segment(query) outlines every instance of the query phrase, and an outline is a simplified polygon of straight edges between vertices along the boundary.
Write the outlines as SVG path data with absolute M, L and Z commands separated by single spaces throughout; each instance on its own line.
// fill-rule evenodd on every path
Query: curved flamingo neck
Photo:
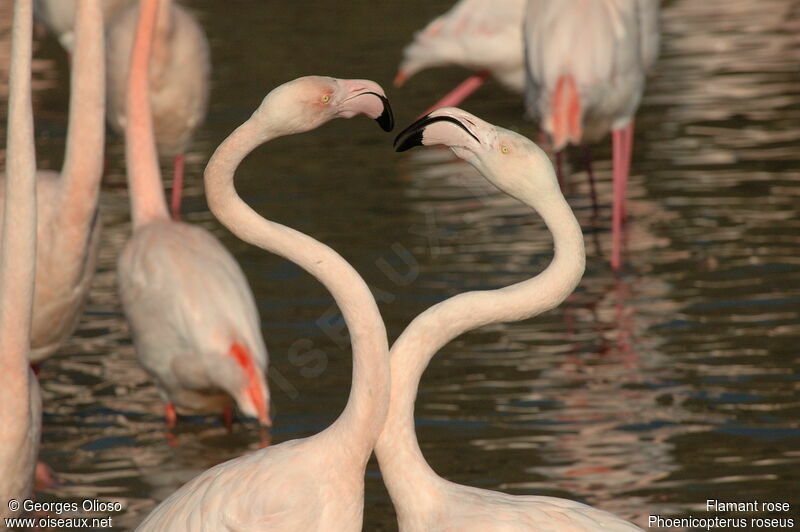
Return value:
M 555 307 L 573 291 L 585 269 L 585 254 L 581 229 L 564 197 L 555 188 L 547 199 L 525 194 L 514 195 L 540 213 L 553 236 L 555 255 L 549 266 L 536 277 L 496 290 L 466 292 L 450 298 L 430 308 L 413 320 L 393 345 L 390 353 L 392 386 L 389 413 L 375 451 L 388 490 L 399 514 L 412 509 L 415 513 L 435 506 L 436 484 L 442 481 L 423 458 L 416 436 L 414 421 L 414 406 L 420 379 L 431 358 L 451 340 L 466 332 L 488 324 L 523 320 Z
M 69 121 L 64 164 L 62 168 L 62 213 L 71 226 L 77 223 L 88 225 L 94 218 L 103 170 L 103 159 L 105 136 L 104 123 L 105 101 L 105 72 L 103 16 L 100 0 L 80 0 L 77 10 L 76 29 L 76 40 L 72 64 L 70 92 Z M 84 246 L 75 246 L 77 252 L 84 253 Z
M 359 457 L 365 466 L 383 425 L 388 407 L 389 383 L 388 345 L 385 328 L 374 298 L 366 284 L 354 269 L 334 250 L 305 234 L 280 224 L 266 220 L 246 204 L 238 195 L 234 186 L 234 173 L 241 161 L 258 146 L 279 136 L 263 115 L 266 111 L 260 110 L 238 128 L 217 148 L 205 170 L 205 186 L 209 207 L 222 224 L 243 240 L 294 262 L 318 279 L 331 293 L 340 309 L 349 329 L 353 353 L 353 372 L 351 393 L 343 413 L 326 432 L 339 438 L 336 447 L 350 455 Z
M 2 240 L 0 246 L 0 371 L 3 378 L 0 418 L 3 428 L 0 432 L 3 440 L 19 432 L 27 433 L 31 419 L 29 402 L 30 392 L 28 358 L 32 315 L 36 252 L 36 170 L 31 93 L 32 0 L 18 0 L 14 5 L 6 156 L 7 160 L 5 179 Z M 6 445 L 8 441 L 0 441 L 0 445 Z M 19 437 L 13 444 L 18 445 Z
M 126 119 L 126 154 L 134 229 L 153 221 L 169 219 L 162 184 L 155 143 L 149 97 L 149 61 L 151 54 L 155 24 L 159 6 L 159 0 L 141 0 L 139 6 L 139 16 L 133 48 L 126 96 L 127 100 Z

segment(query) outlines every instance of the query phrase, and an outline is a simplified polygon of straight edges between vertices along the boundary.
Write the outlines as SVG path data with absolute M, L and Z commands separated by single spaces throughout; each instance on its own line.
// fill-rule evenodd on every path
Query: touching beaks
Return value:
M 431 116 L 430 114 L 420 118 L 398 134 L 394 141 L 394 145 L 396 152 L 402 152 L 417 146 L 423 145 L 423 137 L 425 129 L 434 123 L 443 122 L 448 122 L 454 124 L 463 130 L 480 145 L 480 141 L 461 121 L 454 117 L 446 115 Z

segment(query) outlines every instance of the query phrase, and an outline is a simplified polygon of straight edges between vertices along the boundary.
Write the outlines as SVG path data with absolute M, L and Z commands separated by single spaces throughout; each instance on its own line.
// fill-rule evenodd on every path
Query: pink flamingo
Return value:
M 159 0 L 142 0 L 131 63 L 127 99 L 126 153 L 134 232 L 118 260 L 119 288 L 125 314 L 131 326 L 137 356 L 144 367 L 156 380 L 167 403 L 166 414 L 169 428 L 175 427 L 178 411 L 202 412 L 224 408 L 226 424 L 230 424 L 229 404 L 231 397 L 246 416 L 257 418 L 262 426 L 269 426 L 269 393 L 265 378 L 267 353 L 260 330 L 260 322 L 253 295 L 238 264 L 213 235 L 203 228 L 169 219 L 157 160 L 148 93 L 150 59 L 159 10 Z
M 333 295 L 349 328 L 353 349 L 353 385 L 345 410 L 335 422 L 323 432 L 307 438 L 289 441 L 225 462 L 201 474 L 173 494 L 151 513 L 138 530 L 208 530 L 360 531 L 362 527 L 365 467 L 382 427 L 389 400 L 389 366 L 386 330 L 369 287 L 351 266 L 332 249 L 302 233 L 262 218 L 238 196 L 233 183 L 235 170 L 242 160 L 258 146 L 277 137 L 310 131 L 336 117 L 349 118 L 362 113 L 376 119 L 386 131 L 392 128 L 391 110 L 382 90 L 376 83 L 364 80 L 342 80 L 313 76 L 290 81 L 269 92 L 256 112 L 220 145 L 209 162 L 205 174 L 206 193 L 211 210 L 224 225 L 243 240 L 295 262 L 319 280 Z
M 173 177 L 171 207 L 173 219 L 179 220 L 184 172 L 185 153 L 195 131 L 204 120 L 208 106 L 210 66 L 208 42 L 202 28 L 189 11 L 170 0 L 161 0 L 154 33 L 150 66 L 150 101 L 157 148 L 160 155 L 173 157 Z M 107 53 L 108 87 L 107 110 L 109 125 L 120 134 L 124 133 L 126 121 L 126 93 L 128 78 L 128 66 L 134 39 L 139 6 L 131 5 L 112 19 L 107 34 Z
M 21 501 L 29 497 L 32 491 L 41 424 L 41 401 L 37 382 L 29 367 L 28 360 L 30 348 L 37 239 L 36 165 L 34 147 L 31 95 L 32 0 L 18 0 L 15 4 L 13 17 L 7 147 L 7 167 L 4 179 L 4 205 L 2 215 L 2 240 L 0 244 L 0 373 L 3 377 L 3 385 L 0 389 L 0 497 L 0 519 L 17 515 L 20 509 L 8 504 L 13 499 Z
M 525 203 L 542 216 L 554 239 L 555 255 L 550 265 L 537 276 L 502 289 L 462 293 L 433 306 L 413 320 L 394 344 L 390 353 L 392 388 L 389 413 L 375 450 L 384 479 L 396 509 L 401 531 L 459 530 L 464 531 L 554 530 L 563 531 L 627 531 L 640 529 L 608 513 L 570 500 L 540 496 L 517 496 L 455 484 L 437 476 L 422 456 L 414 429 L 414 404 L 421 375 L 435 353 L 451 340 L 468 331 L 488 324 L 525 319 L 555 307 L 565 300 L 581 279 L 585 265 L 584 245 L 581 229 L 560 189 L 552 166 L 546 154 L 531 141 L 515 133 L 492 125 L 457 108 L 442 108 L 419 120 L 398 135 L 395 145 L 398 152 L 417 146 L 445 145 L 461 158 L 473 166 L 489 181 L 505 193 Z
M 613 153 L 612 266 L 616 271 L 621 265 L 622 222 L 625 215 L 624 202 L 633 144 L 633 118 L 643 94 L 646 72 L 657 58 L 659 38 L 658 20 L 659 0 L 530 0 L 526 8 L 524 33 L 528 81 L 526 103 L 529 114 L 540 119 L 542 128 L 550 135 L 555 150 L 560 152 L 566 145 L 596 142 L 612 131 Z
M 525 87 L 525 75 L 522 36 L 522 24 L 526 0 L 460 0 L 450 10 L 433 20 L 421 31 L 415 34 L 413 42 L 403 50 L 404 57 L 395 79 L 395 85 L 399 86 L 416 73 L 426 68 L 453 65 L 461 66 L 479 72 L 468 78 L 429 109 L 425 114 L 437 108 L 457 105 L 480 87 L 490 74 L 515 93 L 522 94 Z
M 36 285 L 31 338 L 30 361 L 38 364 L 56 351 L 75 329 L 86 301 L 94 272 L 100 228 L 97 206 L 103 168 L 104 130 L 104 90 L 103 25 L 99 0 L 82 0 L 78 14 L 78 29 L 71 83 L 69 120 L 64 163 L 61 172 L 37 171 L 38 186 Z

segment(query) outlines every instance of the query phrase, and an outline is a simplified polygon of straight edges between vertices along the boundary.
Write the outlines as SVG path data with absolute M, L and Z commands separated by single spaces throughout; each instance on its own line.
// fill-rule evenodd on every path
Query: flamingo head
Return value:
M 265 377 L 265 370 L 244 343 L 235 342 L 230 345 L 228 352 L 228 364 L 218 365 L 215 369 L 217 378 L 221 380 L 245 416 L 257 419 L 261 426 L 271 426 L 270 409 L 270 396 Z
M 383 89 L 376 83 L 368 80 L 347 80 L 318 76 L 306 76 L 286 83 L 276 88 L 268 94 L 254 115 L 272 129 L 276 129 L 282 134 L 294 134 L 312 130 L 335 118 L 349 118 L 363 114 L 377 121 L 381 128 L 390 132 L 394 126 L 393 114 L 388 100 Z
M 395 149 L 399 152 L 418 146 L 444 145 L 450 148 L 455 155 L 472 165 L 498 188 L 517 199 L 543 197 L 558 192 L 559 188 L 553 167 L 547 155 L 534 143 L 520 134 L 490 124 L 458 108 L 449 107 L 438 109 L 416 121 L 400 133 L 395 140 Z

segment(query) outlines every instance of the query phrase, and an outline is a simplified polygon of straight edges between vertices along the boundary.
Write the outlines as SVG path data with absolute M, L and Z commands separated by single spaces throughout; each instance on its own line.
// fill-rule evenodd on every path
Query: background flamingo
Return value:
M 37 236 L 36 285 L 32 326 L 30 360 L 36 364 L 54 353 L 75 330 L 85 304 L 94 272 L 100 228 L 100 221 L 97 206 L 103 167 L 104 131 L 103 117 L 104 107 L 103 23 L 99 0 L 82 0 L 78 16 L 78 31 L 71 80 L 69 120 L 64 163 L 60 174 L 50 171 L 37 171 Z
M 126 153 L 134 232 L 118 260 L 119 288 L 125 314 L 131 326 L 137 356 L 142 364 L 157 381 L 167 404 L 166 410 L 168 425 L 174 428 L 177 411 L 207 411 L 228 408 L 231 396 L 245 415 L 258 419 L 263 426 L 269 425 L 269 392 L 265 379 L 267 353 L 260 331 L 260 322 L 254 299 L 243 273 L 229 252 L 204 228 L 169 220 L 157 161 L 148 94 L 150 56 L 155 33 L 159 28 L 156 15 L 162 12 L 158 0 L 142 0 L 131 64 L 127 100 Z M 226 409 L 226 423 L 230 422 L 230 413 Z
M 13 21 L 7 144 L 7 167 L 4 181 L 4 206 L 2 216 L 2 241 L 0 245 L 0 374 L 4 377 L 0 391 L 0 497 L 4 502 L 0 507 L 0 519 L 18 514 L 9 508 L 8 500 L 24 500 L 31 495 L 38 451 L 41 419 L 41 403 L 38 385 L 28 365 L 31 332 L 37 239 L 36 165 L 34 147 L 31 93 L 32 7 L 30 0 L 18 0 L 15 4 Z
M 468 78 L 428 110 L 458 105 L 480 86 L 491 75 L 515 93 L 522 94 L 525 87 L 525 71 L 523 55 L 522 25 L 526 0 L 460 0 L 450 10 L 433 20 L 422 30 L 414 35 L 414 40 L 402 51 L 404 56 L 395 79 L 395 85 L 399 86 L 416 73 L 426 68 L 456 65 L 480 72 Z
M 613 163 L 612 268 L 619 269 L 621 260 L 621 228 L 625 210 L 624 201 L 630 165 L 633 137 L 633 118 L 643 94 L 646 72 L 657 58 L 659 37 L 658 20 L 659 0 L 566 0 L 558 2 L 543 0 L 530 0 L 526 8 L 524 33 L 527 74 L 526 105 L 530 115 L 539 119 L 542 129 L 550 135 L 555 150 L 560 152 L 566 145 L 596 142 L 612 131 Z
M 36 20 L 44 24 L 50 32 L 54 34 L 62 46 L 71 55 L 74 47 L 74 35 L 77 5 L 77 0 L 34 0 L 34 16 Z M 107 23 L 120 9 L 136 0 L 103 0 L 101 4 L 104 19 Z
M 426 462 L 419 448 L 414 429 L 414 404 L 421 375 L 436 352 L 451 340 L 468 331 L 488 324 L 526 319 L 557 306 L 572 292 L 582 277 L 585 265 L 584 245 L 580 226 L 560 191 L 551 163 L 544 152 L 523 136 L 487 123 L 459 109 L 443 108 L 417 121 L 399 135 L 395 143 L 398 152 L 420 145 L 444 145 L 450 147 L 454 154 L 472 165 L 488 180 L 504 192 L 528 205 L 541 215 L 554 237 L 555 255 L 550 265 L 536 277 L 498 290 L 465 292 L 439 303 L 415 318 L 394 344 L 391 351 L 392 394 L 387 420 L 375 449 L 384 479 L 398 514 L 400 530 L 407 531 L 452 530 L 466 531 L 515 530 L 634 530 L 638 528 L 610 514 L 570 500 L 539 496 L 517 496 L 455 484 L 439 477 Z
M 173 219 L 179 219 L 184 169 L 184 155 L 195 131 L 204 120 L 208 106 L 210 66 L 208 41 L 202 28 L 189 11 L 170 0 L 161 0 L 153 40 L 153 52 L 150 57 L 150 78 L 149 91 L 156 143 L 159 154 L 173 158 L 174 166 L 171 205 Z M 113 18 L 107 31 L 108 105 L 108 121 L 112 128 L 120 134 L 124 133 L 126 121 L 126 95 L 129 59 L 131 55 L 139 7 L 133 4 Z
M 336 117 L 349 118 L 362 113 L 376 119 L 386 131 L 393 126 L 391 111 L 382 89 L 372 81 L 306 77 L 283 84 L 268 94 L 256 112 L 221 144 L 212 157 L 204 175 L 209 206 L 222 223 L 243 240 L 291 260 L 316 277 L 333 295 L 349 328 L 353 351 L 353 385 L 343 414 L 326 430 L 309 438 L 293 440 L 220 464 L 190 481 L 159 506 L 141 526 L 140 530 L 193 530 L 201 526 L 216 530 L 265 530 L 302 531 L 316 530 L 359 531 L 362 526 L 365 468 L 384 421 L 389 399 L 389 369 L 386 331 L 371 291 L 351 266 L 332 249 L 302 233 L 262 218 L 239 197 L 233 185 L 234 172 L 241 161 L 260 144 L 278 137 L 309 131 Z

